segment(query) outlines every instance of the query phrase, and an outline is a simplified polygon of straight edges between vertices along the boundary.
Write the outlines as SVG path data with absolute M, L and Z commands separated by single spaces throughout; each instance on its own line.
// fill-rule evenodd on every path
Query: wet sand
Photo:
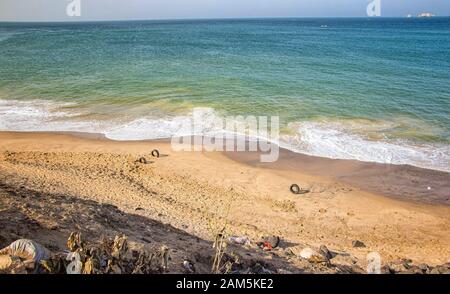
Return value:
M 99 205 L 113 205 L 124 215 L 134 215 L 172 227 L 202 240 L 212 241 L 216 232 L 225 225 L 227 235 L 248 236 L 254 243 L 264 235 L 280 235 L 283 244 L 279 251 L 268 253 L 264 258 L 281 258 L 298 268 L 302 266 L 297 258 L 287 257 L 287 251 L 293 252 L 306 247 L 316 248 L 325 244 L 331 251 L 349 253 L 363 269 L 368 252 L 378 252 L 384 262 L 405 258 L 430 264 L 443 264 L 450 260 L 450 206 L 445 198 L 448 193 L 448 174 L 410 168 L 330 160 L 299 155 L 283 151 L 279 162 L 269 165 L 256 162 L 257 154 L 247 153 L 193 152 L 174 152 L 169 143 L 162 141 L 117 142 L 105 139 L 97 135 L 73 134 L 0 132 L 0 183 L 7 188 L 9 197 L 1 198 L 0 207 L 14 207 L 11 197 L 26 190 L 53 199 L 63 194 L 69 201 L 65 201 L 73 220 L 66 229 L 84 229 L 88 237 L 98 229 L 77 216 L 80 212 L 69 207 L 72 200 L 93 201 Z M 58 214 L 50 212 L 41 214 L 35 222 L 59 224 Z M 311 192 L 303 195 L 294 195 L 289 190 L 291 183 L 297 183 Z M 142 235 L 142 228 L 136 227 L 132 231 L 128 225 L 127 232 L 137 239 Z M 355 239 L 365 243 L 365 248 L 353 248 L 352 243 Z M 38 233 L 21 226 L 22 233 L 29 237 Z M 23 212 L 31 219 L 37 218 L 30 212 L 33 207 L 24 207 Z M 150 154 L 153 149 L 158 149 L 163 156 L 153 159 Z M 148 165 L 136 162 L 141 156 L 149 160 Z M 432 188 L 423 192 L 425 185 Z
M 305 155 L 296 153 L 285 149 L 280 149 L 280 155 L 279 160 L 273 163 L 261 163 L 259 160 L 260 152 L 227 152 L 226 155 L 233 160 L 256 167 L 277 170 L 281 170 L 306 173 L 312 175 L 332 178 L 338 181 L 347 183 L 363 190 L 405 201 L 430 204 L 443 205 L 450 205 L 450 173 L 441 171 L 425 169 L 407 165 L 397 165 L 363 162 L 352 160 L 347 160 L 331 159 Z

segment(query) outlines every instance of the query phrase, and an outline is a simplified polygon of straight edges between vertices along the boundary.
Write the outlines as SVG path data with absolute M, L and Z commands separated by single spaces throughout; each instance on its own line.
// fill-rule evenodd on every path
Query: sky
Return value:
M 81 5 L 81 15 L 69 17 L 66 12 L 67 5 L 75 0 L 0 0 L 0 21 L 81 21 L 104 20 L 153 19 L 216 18 L 242 18 L 265 17 L 359 17 L 366 16 L 366 6 L 374 0 L 79 0 Z M 431 12 L 440 16 L 450 16 L 450 0 L 381 0 L 381 16 L 389 17 L 396 16 L 416 15 L 422 12 Z

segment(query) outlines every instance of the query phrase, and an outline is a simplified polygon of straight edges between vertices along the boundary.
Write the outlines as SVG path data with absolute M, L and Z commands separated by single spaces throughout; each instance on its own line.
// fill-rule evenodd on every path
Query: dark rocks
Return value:
M 368 272 L 362 268 L 362 267 L 357 264 L 358 260 L 350 255 L 345 253 L 338 253 L 340 254 L 335 254 L 335 255 L 330 261 L 330 266 L 335 268 L 337 271 L 337 273 L 350 274 L 365 274 Z
M 383 274 L 393 274 L 396 272 L 393 272 L 389 266 L 390 265 L 386 265 L 382 266 L 380 271 L 382 275 Z
M 408 259 L 399 259 L 401 260 L 394 261 L 383 266 L 381 272 L 384 274 L 450 274 L 450 268 L 449 264 L 440 265 L 435 267 L 432 267 L 428 265 L 423 263 L 418 265 L 414 264 L 412 260 Z
M 251 268 L 249 269 L 252 270 L 248 273 L 255 274 L 272 274 L 276 273 L 276 272 L 272 270 L 267 268 L 263 265 L 259 263 L 257 263 Z
M 194 264 L 190 261 L 189 260 L 185 260 L 184 262 L 183 260 L 183 266 L 187 273 L 194 273 L 196 272 Z
M 335 265 L 341 265 L 352 266 L 356 264 L 357 260 L 348 254 L 337 254 L 331 261 L 332 264 Z
M 411 267 L 410 262 L 409 260 L 398 260 L 388 264 L 389 269 L 391 273 L 396 273 L 405 272 Z
M 352 246 L 355 248 L 365 248 L 366 246 L 363 242 L 358 240 L 354 240 L 352 243 Z
M 58 224 L 54 223 L 55 224 L 50 224 L 48 228 L 51 230 L 55 231 L 55 230 L 59 229 L 59 228 Z
M 367 273 L 364 269 L 357 265 L 348 266 L 346 265 L 339 265 L 335 267 L 339 270 L 340 273 L 349 274 L 367 274 Z
M 425 273 L 429 270 L 429 266 L 426 264 L 422 264 L 424 263 L 418 265 L 419 270 L 420 269 Z
M 444 264 L 446 265 L 441 265 L 434 267 L 436 268 L 431 269 L 429 273 L 432 274 L 450 274 L 450 266 L 449 268 L 448 264 Z
M 239 264 L 235 264 L 229 273 L 234 274 L 255 274 L 259 275 L 266 274 L 276 274 L 277 270 L 273 265 L 266 262 L 262 260 L 246 260 L 248 261 L 243 261 Z
M 319 249 L 319 253 L 321 254 L 328 259 L 328 260 L 333 258 L 333 255 L 332 254 L 325 245 L 321 245 Z
M 424 272 L 420 267 L 416 266 L 410 266 L 408 270 L 403 272 L 400 272 L 400 274 L 424 274 L 426 273 L 426 269 Z
M 266 237 L 264 241 L 269 243 L 272 247 L 273 248 L 274 248 L 278 247 L 280 242 L 280 238 L 277 236 L 268 236 L 270 237 Z

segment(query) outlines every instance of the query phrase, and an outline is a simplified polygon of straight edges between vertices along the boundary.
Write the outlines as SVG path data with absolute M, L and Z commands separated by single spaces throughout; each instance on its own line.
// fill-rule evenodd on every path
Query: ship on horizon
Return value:
M 435 15 L 435 14 L 428 12 L 423 12 L 418 15 L 419 18 L 430 17 L 434 17 Z

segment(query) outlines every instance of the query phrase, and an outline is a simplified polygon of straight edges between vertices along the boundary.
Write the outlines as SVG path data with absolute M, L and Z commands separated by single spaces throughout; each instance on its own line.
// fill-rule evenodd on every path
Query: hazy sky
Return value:
M 66 13 L 66 6 L 73 0 L 0 0 L 0 21 L 61 21 L 68 20 L 73 21 L 96 20 L 134 19 L 203 18 L 258 17 L 305 17 L 328 16 L 366 16 L 366 5 L 373 0 L 81 0 L 81 17 L 69 17 Z M 404 16 L 408 14 L 417 14 L 424 11 L 428 11 L 441 16 L 450 16 L 450 0 L 381 0 L 382 16 Z

